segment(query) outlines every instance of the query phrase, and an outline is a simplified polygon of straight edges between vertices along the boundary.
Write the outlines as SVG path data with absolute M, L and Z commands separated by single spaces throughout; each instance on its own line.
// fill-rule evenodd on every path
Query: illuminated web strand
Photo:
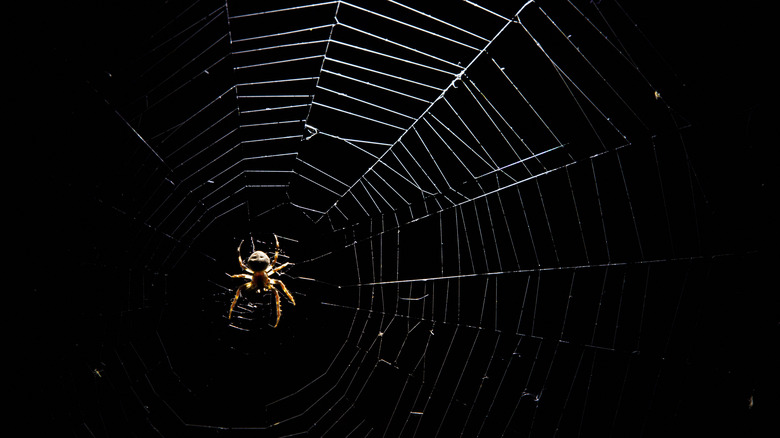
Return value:
M 543 124 L 546 129 L 553 137 L 558 145 L 562 145 L 562 143 L 555 134 L 554 132 L 544 120 L 538 112 L 528 100 L 513 81 L 509 77 L 505 71 L 505 69 L 499 66 L 499 64 L 495 60 L 491 58 L 491 61 L 518 94 L 522 98 L 525 103 L 533 112 L 538 120 Z
M 457 40 L 445 36 L 427 29 L 407 23 L 401 20 L 366 9 L 347 2 L 342 2 L 343 4 L 370 14 L 378 16 L 384 19 L 423 33 L 427 34 L 439 39 L 458 45 L 465 47 L 474 51 L 478 51 L 479 49 Z
M 625 99 L 612 84 L 603 75 L 583 52 L 579 46 L 575 44 L 571 36 L 566 34 L 563 30 L 541 6 L 539 9 L 549 21 L 568 42 L 570 46 L 577 52 L 581 59 L 585 61 L 592 71 L 596 73 L 602 82 L 618 99 L 623 105 L 634 117 L 641 124 L 647 129 L 647 127 L 638 115 Z
M 420 67 L 438 73 L 449 76 L 456 76 L 457 73 L 435 67 L 431 65 L 417 62 L 407 58 L 392 55 L 379 51 L 374 50 L 357 45 L 333 39 L 330 43 L 340 45 L 363 52 L 379 56 L 393 61 L 397 61 L 411 66 Z
M 247 49 L 241 50 L 235 50 L 230 54 L 235 55 L 250 54 L 254 54 L 266 51 L 277 50 L 282 49 L 297 48 L 312 45 L 320 45 L 330 42 L 326 38 L 321 40 L 314 40 L 298 42 L 283 44 L 279 44 L 271 46 L 266 46 Z M 279 34 L 280 36 L 284 34 Z
M 457 63 L 449 61 L 436 55 L 419 50 L 415 48 L 392 40 L 353 26 L 337 21 L 337 26 L 340 28 L 348 29 L 360 34 L 383 42 L 392 46 L 400 48 L 408 52 L 421 55 L 424 57 L 429 59 L 456 69 L 460 69 Z M 386 54 L 378 52 L 370 51 L 372 53 L 375 54 L 403 62 L 412 63 L 408 59 L 397 57 L 392 57 Z M 454 74 L 446 70 L 437 69 L 431 66 L 422 64 L 414 64 L 435 70 L 440 72 Z M 369 51 L 368 49 L 363 48 L 359 48 L 359 50 Z M 340 43 L 339 41 L 335 41 L 333 42 Z
M 588 269 L 598 269 L 614 267 L 645 266 L 681 262 L 704 261 L 712 258 L 707 256 L 694 256 L 670 259 L 666 258 L 649 260 L 625 261 L 621 262 L 614 261 L 599 263 L 563 266 L 552 266 L 528 268 L 512 270 L 468 273 L 460 273 L 448 275 L 383 281 L 362 282 L 340 286 L 343 288 L 351 288 L 367 286 L 375 286 L 411 283 L 422 283 L 470 278 L 492 277 L 496 277 L 504 275 L 565 271 L 572 271 Z
M 193 41 L 195 37 L 202 33 L 212 25 L 216 23 L 218 19 L 225 15 L 225 7 L 218 7 L 205 17 L 197 22 L 192 23 L 156 46 L 148 52 L 152 54 L 173 43 L 173 41 L 180 40 L 178 43 L 168 50 L 166 54 L 160 57 L 148 67 L 140 73 L 140 77 L 144 77 L 154 71 L 165 61 L 176 54 L 180 50 Z M 218 42 L 223 40 L 224 36 L 221 36 L 213 42 L 195 58 L 190 60 L 188 64 L 196 61 L 198 57 L 214 46 Z M 179 68 L 178 69 L 160 81 L 157 86 L 153 87 L 150 91 L 155 89 L 170 79 L 183 69 Z
M 488 39 L 467 30 L 462 27 L 453 24 L 429 14 L 423 12 L 406 5 L 394 0 L 388 0 L 392 3 L 400 6 L 415 13 L 423 16 L 429 19 L 445 25 L 480 40 L 484 42 L 488 42 Z
M 386 107 L 379 105 L 373 103 L 345 93 L 334 90 L 318 85 L 317 88 L 321 90 L 329 92 L 337 95 L 360 103 L 366 105 L 379 109 L 386 112 L 400 116 L 407 119 L 413 119 L 413 117 Z M 312 97 L 311 95 L 306 97 Z
M 334 63 L 386 77 L 391 78 L 406 83 L 422 87 L 439 92 L 442 92 L 441 88 L 415 80 L 409 77 L 392 74 L 383 71 L 358 64 L 345 61 L 329 56 L 325 58 L 329 63 Z M 410 94 L 403 93 L 389 89 L 385 89 L 388 91 L 394 92 L 422 102 L 429 102 L 426 100 Z M 358 80 L 353 78 L 352 79 L 363 83 L 370 84 L 370 82 Z M 344 74 L 343 77 L 347 77 Z
M 229 18 L 232 20 L 238 20 L 247 18 L 281 13 L 319 7 L 324 6 L 328 6 L 336 4 L 341 3 L 340 1 L 329 1 L 327 2 L 323 2 L 285 8 L 282 8 L 271 10 L 255 12 L 237 15 L 234 15 Z
M 320 26 L 315 26 L 270 34 L 267 34 L 242 38 L 233 39 L 230 41 L 234 44 L 259 41 L 267 38 L 270 39 L 304 33 L 309 33 L 321 29 L 331 28 L 333 25 L 318 25 Z M 256 50 L 260 50 L 265 49 L 263 47 L 259 48 L 233 51 L 232 54 L 249 53 Z M 231 19 L 237 18 L 239 17 L 231 17 Z
M 593 108 L 601 117 L 601 118 L 609 123 L 616 132 L 628 142 L 627 138 L 607 115 L 596 104 L 566 72 L 560 67 L 546 50 L 542 46 L 524 24 L 520 21 L 517 21 L 531 39 L 535 42 L 536 46 L 541 51 L 551 64 L 564 82 L 567 88 L 572 87 L 575 89 L 571 92 L 572 96 L 579 95 L 587 101 L 591 108 Z M 585 111 L 582 111 L 584 116 Z
M 336 76 L 365 85 L 385 91 L 393 93 L 403 97 L 422 102 L 428 102 L 421 98 L 404 92 L 399 90 L 394 89 L 350 76 L 345 74 L 323 68 L 322 73 Z M 343 63 L 347 65 L 352 65 L 347 63 Z M 314 102 L 313 105 L 317 104 L 317 102 Z M 331 60 L 328 57 L 327 60 Z

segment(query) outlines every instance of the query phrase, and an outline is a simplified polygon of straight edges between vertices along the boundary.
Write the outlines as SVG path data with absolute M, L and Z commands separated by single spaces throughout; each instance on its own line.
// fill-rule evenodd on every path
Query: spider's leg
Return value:
M 238 246 L 237 250 L 239 265 L 240 263 L 241 268 L 245 270 L 249 270 L 247 266 L 244 263 L 241 257 L 241 247 L 243 243 L 243 239 Z
M 245 279 L 250 280 L 253 278 L 251 275 L 243 273 L 234 275 L 229 274 L 225 274 L 232 278 L 241 278 Z
M 249 282 L 244 284 L 238 288 L 235 295 L 230 308 L 228 319 L 230 319 L 232 315 L 233 310 L 236 304 L 238 299 L 241 295 L 241 292 L 245 290 L 250 286 L 251 286 L 251 282 Z
M 275 265 L 277 262 L 279 254 L 279 250 L 280 248 L 278 238 L 276 234 L 274 234 L 275 240 L 275 253 L 271 266 Z
M 279 285 L 286 296 L 290 302 L 294 305 L 296 305 L 295 301 L 293 297 L 282 281 L 277 279 L 270 279 L 271 283 L 274 285 Z
M 281 308 L 280 297 L 278 291 L 273 285 L 269 285 L 269 289 L 274 293 L 275 298 L 276 308 L 277 318 L 274 327 L 275 328 L 277 327 L 281 316 Z
M 275 268 L 269 270 L 268 273 L 269 275 L 273 273 L 277 272 L 283 269 L 289 265 L 290 265 L 290 262 L 287 262 Z

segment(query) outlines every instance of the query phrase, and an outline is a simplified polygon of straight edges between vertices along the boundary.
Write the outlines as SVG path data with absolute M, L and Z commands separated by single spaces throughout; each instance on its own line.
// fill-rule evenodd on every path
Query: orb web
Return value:
M 110 299 L 93 304 L 101 316 L 90 319 L 103 335 L 92 334 L 72 373 L 82 412 L 69 418 L 73 429 L 101 436 L 128 429 L 138 436 L 398 436 L 578 436 L 584 434 L 635 436 L 666 430 L 699 383 L 684 380 L 693 337 L 698 335 L 708 291 L 722 279 L 721 267 L 741 267 L 743 252 L 717 239 L 695 154 L 701 141 L 682 107 L 688 103 L 680 78 L 630 12 L 614 1 L 462 2 L 433 5 L 355 0 L 348 2 L 168 2 L 146 15 L 148 32 L 132 43 L 121 61 L 89 79 L 102 101 L 96 104 L 115 140 L 105 165 L 114 171 L 95 187 L 93 201 L 122 257 L 109 259 L 96 249 L 96 284 L 111 282 Z M 292 291 L 297 305 L 283 301 L 279 327 L 272 293 L 242 295 L 233 319 L 226 319 L 230 301 L 241 282 L 224 275 L 239 273 L 235 249 L 242 240 L 271 255 L 277 235 L 281 261 L 291 265 L 275 275 Z

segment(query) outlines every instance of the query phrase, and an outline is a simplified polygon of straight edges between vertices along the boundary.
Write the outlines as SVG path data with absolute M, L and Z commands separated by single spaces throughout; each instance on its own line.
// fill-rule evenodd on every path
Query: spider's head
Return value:
M 251 270 L 256 272 L 263 271 L 267 269 L 271 263 L 270 257 L 264 252 L 260 251 L 255 251 L 248 258 L 245 263 Z

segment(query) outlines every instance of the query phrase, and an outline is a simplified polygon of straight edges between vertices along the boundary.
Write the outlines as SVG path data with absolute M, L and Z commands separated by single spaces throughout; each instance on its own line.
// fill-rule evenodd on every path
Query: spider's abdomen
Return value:
M 270 280 L 265 270 L 260 271 L 256 271 L 253 276 L 253 281 L 260 290 L 266 290 L 270 284 Z

